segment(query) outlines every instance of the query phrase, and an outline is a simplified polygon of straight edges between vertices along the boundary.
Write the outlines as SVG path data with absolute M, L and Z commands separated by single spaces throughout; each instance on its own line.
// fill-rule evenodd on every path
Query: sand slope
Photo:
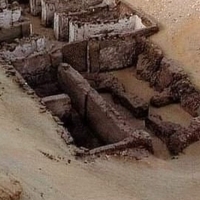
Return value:
M 156 157 L 151 156 L 140 161 L 128 160 L 124 158 L 104 157 L 94 160 L 94 162 L 87 162 L 76 160 L 71 154 L 71 147 L 67 147 L 60 137 L 56 130 L 58 129 L 57 125 L 48 113 L 40 113 L 39 103 L 23 92 L 16 84 L 12 78 L 7 78 L 2 68 L 0 68 L 0 143 L 0 164 L 1 172 L 11 174 L 21 183 L 23 190 L 22 200 L 64 200 L 154 200 L 200 200 L 200 142 L 195 143 L 185 150 L 185 154 L 181 155 L 178 159 L 164 159 L 158 151 Z M 200 61 L 189 58 L 192 54 L 188 53 L 184 53 L 188 48 L 191 49 L 191 53 L 196 51 L 198 40 L 193 37 L 188 33 L 193 31 L 197 34 L 199 23 L 196 21 L 196 29 L 188 29 L 187 23 L 192 26 L 191 24 L 197 13 L 191 15 L 187 22 L 172 23 L 172 17 L 158 15 L 168 9 L 174 9 L 175 4 L 179 9 L 183 2 L 198 2 L 193 0 L 161 1 L 152 0 L 146 1 L 142 0 L 138 1 L 135 0 L 135 4 L 142 6 L 151 14 L 158 18 L 167 28 L 152 38 L 161 45 L 169 56 L 183 60 L 185 66 L 192 66 Z M 172 28 L 176 24 L 185 28 L 186 32 L 181 32 Z M 166 35 L 170 30 L 174 30 L 176 34 L 172 37 L 172 35 Z M 172 6 L 167 6 L 158 7 L 162 3 L 166 3 Z M 192 76 L 197 80 L 194 73 L 190 70 Z M 192 40 L 195 45 L 188 46 L 187 43 L 192 44 Z M 179 50 L 175 47 L 175 40 Z M 197 72 L 200 69 L 196 67 Z M 179 5 L 174 2 L 179 2 Z

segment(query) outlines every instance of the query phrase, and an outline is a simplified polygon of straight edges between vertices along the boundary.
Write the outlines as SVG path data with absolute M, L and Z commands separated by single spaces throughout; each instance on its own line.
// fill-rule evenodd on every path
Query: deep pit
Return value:
M 180 64 L 165 57 L 161 49 L 146 38 L 158 31 L 158 26 L 150 17 L 136 10 L 131 9 L 124 3 L 117 1 L 82 1 L 82 4 L 77 4 L 75 0 L 69 2 L 69 8 L 65 8 L 67 3 L 60 1 L 30 1 L 30 11 L 32 15 L 41 15 L 41 23 L 45 26 L 53 26 L 55 36 L 55 40 L 50 40 L 43 36 L 31 34 L 35 27 L 30 26 L 30 21 L 25 23 L 26 12 L 21 12 L 19 4 L 14 10 L 2 0 L 0 5 L 3 10 L 2 17 L 6 11 L 14 21 L 5 21 L 5 17 L 0 18 L 0 35 L 2 35 L 0 54 L 3 64 L 12 65 L 22 76 L 27 83 L 36 93 L 51 112 L 61 120 L 74 139 L 74 143 L 79 147 L 84 147 L 86 152 L 111 151 L 118 149 L 135 148 L 144 148 L 152 153 L 157 151 L 154 145 L 154 136 L 158 137 L 164 149 L 166 145 L 171 154 L 179 154 L 185 148 L 192 143 L 199 140 L 199 127 L 200 93 L 193 85 L 188 76 L 182 69 Z M 178 108 L 185 116 L 186 127 L 178 121 Z M 124 68 L 132 69 L 127 73 L 127 78 L 131 80 L 126 82 L 124 75 Z M 168 106 L 173 104 L 172 113 L 166 111 Z M 21 30 L 17 32 L 11 30 L 16 27 Z

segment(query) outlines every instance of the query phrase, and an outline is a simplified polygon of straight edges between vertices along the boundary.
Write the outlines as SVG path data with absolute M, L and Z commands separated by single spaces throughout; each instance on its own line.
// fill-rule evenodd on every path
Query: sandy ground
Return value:
M 200 14 L 199 16 L 200 8 L 200 0 L 125 0 L 123 1 L 128 2 L 135 7 L 141 9 L 152 16 L 159 23 L 160 27 L 160 32 L 152 37 L 151 37 L 153 41 L 159 45 L 164 51 L 167 57 L 175 59 L 181 62 L 186 72 L 190 74 L 192 81 L 200 88 L 200 51 Z
M 135 75 L 136 73 L 134 69 L 135 68 L 127 68 L 129 69 L 119 70 L 111 73 L 116 76 L 121 83 L 125 86 L 125 90 L 130 93 L 132 93 L 142 98 L 147 102 L 149 102 L 151 97 L 155 94 L 155 91 L 151 88 L 149 87 L 149 83 L 141 80 L 138 80 Z M 183 110 L 179 104 L 172 104 L 167 106 L 159 108 L 155 108 L 150 106 L 150 114 L 157 114 L 162 116 L 163 120 L 181 124 L 181 125 L 186 127 L 189 125 L 192 118 L 188 113 Z
M 156 200 L 200 200 L 200 142 L 193 144 L 177 159 L 166 158 L 162 156 L 162 152 L 139 161 L 131 160 L 124 158 L 119 158 L 110 156 L 98 158 L 91 162 L 76 160 L 71 153 L 72 147 L 66 146 L 56 131 L 58 128 L 49 113 L 40 113 L 40 106 L 36 100 L 31 98 L 18 87 L 12 78 L 6 77 L 4 70 L 0 68 L 0 160 L 0 173 L 9 174 L 19 180 L 24 190 L 22 200 L 61 200 L 65 199 L 70 200 Z M 190 0 L 163 1 L 145 0 L 130 0 L 144 9 L 148 9 L 148 12 L 158 18 L 163 25 L 163 30 L 153 38 L 166 52 L 166 54 L 183 62 L 190 72 L 192 77 L 198 82 L 198 57 L 192 57 L 192 52 L 197 56 L 198 40 L 198 31 L 199 21 L 192 21 L 197 15 L 198 1 Z M 178 20 L 175 24 L 167 11 L 171 8 L 173 17 L 175 15 Z M 185 9 L 191 9 L 192 13 L 187 19 Z M 185 16 L 179 17 L 179 12 L 173 12 L 176 7 Z M 172 35 L 167 35 L 173 29 L 175 39 L 172 39 Z M 179 27 L 183 27 L 182 31 L 172 27 L 176 25 Z M 190 7 L 191 3 L 195 4 L 195 9 Z M 197 71 L 196 73 L 190 70 L 191 67 Z M 53 159 L 48 158 L 47 154 L 51 155 Z M 193 37 L 195 32 L 197 38 Z M 181 22 L 181 18 L 186 20 Z M 186 7 L 182 9 L 183 5 Z

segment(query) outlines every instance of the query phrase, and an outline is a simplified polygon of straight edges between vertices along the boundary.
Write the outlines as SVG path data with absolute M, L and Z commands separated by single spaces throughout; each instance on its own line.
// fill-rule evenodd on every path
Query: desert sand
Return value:
M 200 141 L 188 147 L 178 158 L 174 159 L 168 155 L 167 156 L 158 150 L 156 154 L 140 160 L 129 159 L 125 157 L 103 156 L 90 160 L 85 159 L 77 160 L 73 155 L 73 146 L 67 146 L 61 138 L 57 131 L 59 127 L 48 112 L 41 113 L 40 105 L 37 99 L 32 98 L 23 91 L 16 83 L 13 77 L 7 77 L 3 68 L 0 68 L 0 163 L 0 174 L 7 174 L 20 182 L 23 189 L 22 200 L 61 200 L 65 199 L 70 200 L 159 200 L 200 200 Z M 140 7 L 158 20 L 161 24 L 161 31 L 156 35 L 151 38 L 162 47 L 167 56 L 179 60 L 190 74 L 195 83 L 199 86 L 200 60 L 198 53 L 199 49 L 198 44 L 199 40 L 198 30 L 200 30 L 198 10 L 200 6 L 197 0 L 184 0 L 170 1 L 164 0 L 160 1 L 152 0 L 129 0 L 135 7 Z M 187 115 L 184 118 L 187 124 Z M 0 181 L 4 180 L 0 176 Z

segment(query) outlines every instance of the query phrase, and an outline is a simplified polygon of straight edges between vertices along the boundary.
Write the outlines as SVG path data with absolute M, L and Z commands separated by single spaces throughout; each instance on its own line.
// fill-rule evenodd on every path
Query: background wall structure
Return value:
M 88 72 L 99 72 L 108 71 L 116 69 L 119 69 L 135 65 L 138 45 L 135 35 L 127 35 L 123 37 L 114 38 L 116 37 L 110 37 L 106 39 L 92 40 L 72 43 L 65 45 L 62 50 L 63 56 L 64 61 L 71 65 L 77 70 L 81 72 L 87 71 Z M 76 51 L 78 47 L 79 51 Z
M 136 146 L 140 145 L 148 149 L 151 149 L 151 140 L 149 134 L 138 134 L 133 127 L 126 123 L 124 118 L 108 103 L 92 88 L 90 86 L 88 82 L 75 70 L 67 64 L 62 63 L 59 67 L 58 72 L 58 78 L 62 88 L 70 97 L 72 102 L 72 106 L 77 110 L 82 117 L 98 135 L 104 141 L 107 143 L 115 143 L 120 141 L 128 137 L 132 137 L 135 138 L 135 144 Z
M 42 17 L 42 24 L 46 26 L 49 26 L 53 24 L 54 18 L 54 14 L 56 11 L 63 12 L 76 12 L 82 10 L 80 9 L 85 10 L 89 8 L 100 4 L 104 4 L 104 0 L 75 0 L 71 1 L 55 0 L 57 1 L 49 0 L 41 0 L 41 4 L 42 14 L 41 19 Z M 115 0 L 109 0 L 111 1 L 106 1 L 105 4 L 113 2 L 115 2 Z
M 155 32 L 157 27 L 153 21 L 149 20 L 149 23 L 143 23 L 145 17 L 142 14 L 141 18 L 140 15 L 134 10 L 131 12 L 126 13 L 121 9 L 122 4 L 118 4 L 114 7 L 102 6 L 95 6 L 94 8 L 88 9 L 85 11 L 71 13 L 63 12 L 55 12 L 54 17 L 54 32 L 56 39 L 69 42 L 85 40 L 94 37 L 102 37 L 106 35 L 110 35 L 121 34 L 129 32 L 136 32 L 140 30 L 144 30 L 148 31 L 150 29 L 154 29 Z
M 41 0 L 29 0 L 30 8 L 30 12 L 33 16 L 37 16 L 37 15 L 41 14 L 42 9 Z

